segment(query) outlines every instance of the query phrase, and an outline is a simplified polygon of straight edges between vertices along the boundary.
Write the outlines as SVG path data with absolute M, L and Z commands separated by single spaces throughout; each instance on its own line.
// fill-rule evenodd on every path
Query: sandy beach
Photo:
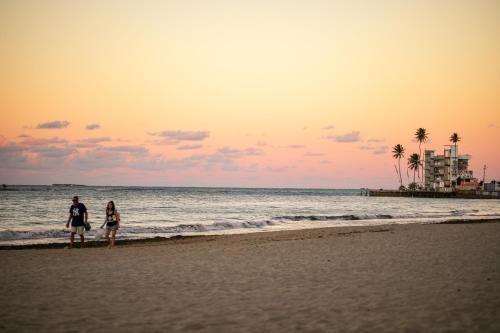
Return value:
M 0 332 L 175 332 L 179 331 L 228 332 L 500 332 L 500 223 L 495 223 L 431 224 L 301 230 L 225 236 L 208 236 L 122 244 L 111 250 L 103 247 L 91 247 L 83 249 L 21 249 L 0 251 Z

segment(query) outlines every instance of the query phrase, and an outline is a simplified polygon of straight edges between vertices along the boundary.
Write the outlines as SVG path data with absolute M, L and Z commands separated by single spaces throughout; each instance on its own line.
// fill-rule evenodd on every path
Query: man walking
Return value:
M 87 210 L 84 204 L 80 203 L 78 196 L 74 196 L 72 200 L 72 204 L 69 210 L 69 217 L 66 225 L 67 229 L 71 220 L 70 248 L 73 248 L 74 237 L 77 232 L 80 236 L 81 242 L 81 248 L 85 247 L 84 246 L 84 225 L 88 223 L 88 217 Z

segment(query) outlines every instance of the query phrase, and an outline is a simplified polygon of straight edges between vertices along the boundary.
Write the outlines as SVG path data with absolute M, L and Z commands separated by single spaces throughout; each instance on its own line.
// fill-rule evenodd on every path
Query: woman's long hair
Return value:
M 113 201 L 109 201 L 106 207 L 106 214 L 107 216 L 111 216 L 115 214 L 116 210 L 115 205 Z M 112 204 L 112 209 L 110 214 L 109 204 Z

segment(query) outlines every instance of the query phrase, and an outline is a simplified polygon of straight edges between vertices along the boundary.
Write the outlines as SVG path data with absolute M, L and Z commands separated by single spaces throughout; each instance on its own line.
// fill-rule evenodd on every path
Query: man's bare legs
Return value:
M 75 233 L 73 232 L 71 232 L 70 237 L 70 244 L 69 248 L 73 248 L 74 243 L 74 239 Z M 80 236 L 81 243 L 80 247 L 83 248 L 84 246 L 84 236 L 83 234 L 78 236 Z
M 71 232 L 70 237 L 70 244 L 69 248 L 73 248 L 74 241 L 74 237 L 75 233 L 73 232 Z

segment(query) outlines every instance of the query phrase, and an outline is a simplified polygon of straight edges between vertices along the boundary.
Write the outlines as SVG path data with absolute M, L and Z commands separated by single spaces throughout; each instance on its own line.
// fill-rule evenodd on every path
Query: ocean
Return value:
M 360 190 L 318 189 L 280 189 L 165 187 L 63 186 L 9 186 L 0 192 L 0 245 L 68 242 L 69 231 L 65 226 L 68 216 L 72 197 L 78 194 L 81 203 L 86 205 L 92 230 L 86 233 L 86 239 L 91 240 L 104 221 L 106 204 L 110 199 L 114 201 L 122 219 L 121 226 L 117 234 L 117 239 L 135 239 L 184 235 L 229 234 L 326 227 L 416 223 L 424 223 L 462 219 L 477 219 L 500 218 L 500 206 L 498 200 L 404 198 L 363 197 Z

